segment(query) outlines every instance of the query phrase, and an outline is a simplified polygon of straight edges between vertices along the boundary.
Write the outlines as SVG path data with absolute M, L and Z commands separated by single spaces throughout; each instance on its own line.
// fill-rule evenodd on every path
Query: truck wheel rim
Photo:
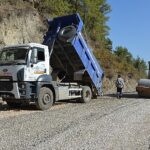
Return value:
M 44 105 L 45 104 L 46 104 L 50 103 L 51 99 L 50 95 L 49 94 L 45 94 L 43 98 Z
M 86 91 L 85 96 L 87 98 L 91 97 L 90 96 L 90 92 L 88 91 Z

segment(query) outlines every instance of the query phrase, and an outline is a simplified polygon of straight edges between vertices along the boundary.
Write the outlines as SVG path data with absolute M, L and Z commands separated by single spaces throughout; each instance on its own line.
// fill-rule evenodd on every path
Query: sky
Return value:
M 112 6 L 111 7 L 112 11 L 107 15 L 110 17 L 108 23 L 107 23 L 110 28 L 109 34 L 109 38 L 112 40 L 113 44 L 113 48 L 114 50 L 116 46 L 122 46 L 127 48 L 128 50 L 133 56 L 135 59 L 138 56 L 143 59 L 147 63 L 150 59 L 150 0 L 107 0 L 107 3 Z

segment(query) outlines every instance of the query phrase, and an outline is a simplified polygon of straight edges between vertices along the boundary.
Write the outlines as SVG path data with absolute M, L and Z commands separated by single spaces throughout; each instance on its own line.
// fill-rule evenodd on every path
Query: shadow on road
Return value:
M 123 94 L 122 98 L 139 98 L 137 93 L 135 92 L 123 92 Z M 117 97 L 117 96 L 116 92 L 114 95 L 114 93 L 112 94 L 105 94 L 105 96 L 113 97 Z
M 0 103 L 0 111 L 8 111 L 8 107 L 7 104 L 4 104 Z
M 36 106 L 32 104 L 28 105 L 24 105 L 24 104 L 15 108 L 12 108 L 7 105 L 8 104 L 4 104 L 0 103 L 0 111 L 11 111 L 11 110 L 15 111 L 26 110 L 33 111 L 37 111 Z
M 76 101 L 78 100 L 73 99 L 71 100 L 60 100 L 55 103 L 55 105 L 58 105 L 66 103 L 80 103 Z
M 0 111 L 11 111 L 9 110 L 18 111 L 24 110 L 27 111 L 38 111 L 38 109 L 37 109 L 35 104 L 34 103 L 32 104 L 22 104 L 21 106 L 15 107 L 13 108 L 12 106 L 12 108 L 7 105 L 7 103 L 5 103 L 1 102 L 0 105 Z M 74 104 L 78 102 L 75 100 L 61 100 L 56 102 L 55 103 L 52 107 L 53 107 L 53 108 L 64 105 L 71 103 Z

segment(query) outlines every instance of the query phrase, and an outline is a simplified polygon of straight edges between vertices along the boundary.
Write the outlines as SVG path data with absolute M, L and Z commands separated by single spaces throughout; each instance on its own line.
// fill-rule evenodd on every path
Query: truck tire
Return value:
M 20 108 L 21 107 L 21 103 L 11 102 L 7 102 L 7 105 L 11 108 Z
M 53 91 L 52 93 L 51 89 L 44 87 L 43 86 L 40 90 L 39 96 L 36 102 L 36 105 L 37 109 L 42 110 L 46 110 L 50 108 L 52 106 L 54 101 L 53 96 Z
M 78 30 L 74 27 L 76 26 L 71 25 L 73 26 L 67 26 L 61 29 L 58 36 L 60 41 L 66 42 L 70 42 L 74 37 L 77 31 Z
M 80 100 L 81 103 L 87 103 L 91 100 L 92 96 L 91 88 L 88 86 L 83 86 L 82 89 L 82 98 Z

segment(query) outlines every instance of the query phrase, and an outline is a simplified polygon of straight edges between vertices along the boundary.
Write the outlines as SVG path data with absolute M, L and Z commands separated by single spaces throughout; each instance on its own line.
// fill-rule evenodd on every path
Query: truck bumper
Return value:
M 18 83 L 11 83 L 13 88 L 11 89 L 13 90 L 7 89 L 9 90 L 5 90 L 8 88 L 4 87 L 3 89 L 1 87 L 0 93 L 0 97 L 5 98 L 11 98 L 20 99 L 20 96 L 18 88 Z M 5 83 L 6 85 L 5 86 L 7 86 L 7 83 Z M 4 86 L 4 84 L 2 85 Z
M 0 90 L 0 98 L 1 96 L 4 100 L 7 99 L 19 99 L 17 100 L 22 99 L 30 99 L 35 98 L 35 91 L 36 91 L 35 89 L 33 95 L 32 93 L 33 91 L 31 87 L 33 87 L 31 83 L 29 82 L 18 82 L 20 83 L 16 82 L 12 82 L 12 87 L 11 91 L 9 87 L 7 91 L 5 86 L 4 90 L 3 91 L 1 87 Z M 7 84 L 6 86 L 8 86 Z

